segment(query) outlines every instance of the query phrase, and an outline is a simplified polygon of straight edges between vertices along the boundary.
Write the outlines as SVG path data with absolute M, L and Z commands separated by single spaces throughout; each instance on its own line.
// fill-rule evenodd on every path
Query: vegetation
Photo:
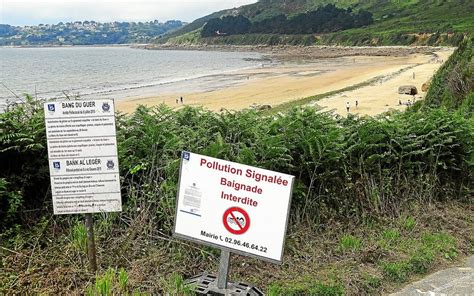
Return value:
M 370 25 L 373 21 L 371 13 L 363 10 L 356 14 L 352 14 L 350 9 L 346 10 L 337 8 L 332 4 L 328 4 L 313 11 L 305 13 L 301 13 L 290 19 L 282 14 L 257 22 L 251 23 L 248 19 L 241 15 L 210 19 L 204 26 L 201 32 L 201 37 L 210 37 L 224 35 L 230 35 L 250 33 L 265 33 L 294 34 L 306 34 L 331 32 Z
M 338 1 L 332 0 L 299 0 L 295 1 L 279 0 L 261 0 L 256 3 L 233 9 L 217 12 L 199 19 L 161 40 L 159 42 L 179 43 L 176 37 L 202 28 L 213 19 L 217 19 L 229 16 L 239 16 L 247 18 L 252 23 L 250 31 L 240 36 L 219 35 L 219 38 L 202 38 L 194 41 L 198 43 L 241 44 L 290 44 L 307 45 L 306 40 L 312 40 L 311 44 L 356 45 L 458 45 L 466 35 L 474 33 L 474 22 L 471 15 L 474 8 L 472 1 L 456 0 L 403 1 L 351 0 Z M 345 17 L 330 18 L 324 15 L 313 19 L 312 14 L 330 7 L 333 14 L 342 11 L 346 12 Z M 205 29 L 201 36 L 211 36 L 215 31 Z M 247 36 L 250 35 L 272 35 L 272 37 L 261 36 Z M 295 40 L 304 40 L 306 42 L 296 43 Z M 353 19 L 347 17 L 347 12 L 351 15 Z M 325 20 L 314 27 L 315 23 Z
M 10 45 L 14 46 L 21 45 L 83 45 L 106 44 L 145 43 L 154 41 L 160 38 L 168 32 L 178 29 L 185 24 L 180 21 L 168 21 L 162 24 L 156 20 L 148 22 L 124 22 L 102 23 L 92 21 L 60 23 L 53 25 L 41 24 L 37 26 L 12 26 L 4 24 L 0 24 L 0 46 Z
M 452 109 L 456 109 L 460 108 L 467 116 L 471 116 L 474 112 L 474 95 L 473 91 L 474 87 L 474 38 L 471 38 L 460 45 L 459 49 L 452 56 L 442 67 L 436 74 L 432 80 L 431 85 L 427 94 L 425 102 L 427 106 L 434 107 L 443 106 Z
M 133 274 L 134 282 L 129 291 L 159 291 L 169 286 L 157 284 L 148 290 L 140 278 L 147 274 L 168 278 L 173 270 L 188 276 L 201 270 L 215 268 L 217 260 L 215 251 L 209 248 L 184 247 L 170 238 L 173 220 L 179 162 L 179 151 L 183 149 L 292 174 L 297 177 L 291 211 L 291 223 L 285 261 L 294 264 L 307 256 L 322 256 L 314 250 L 314 238 L 322 234 L 330 237 L 327 242 L 337 253 L 331 252 L 335 258 L 355 256 L 369 268 L 374 268 L 385 290 L 388 283 L 403 283 L 413 274 L 428 270 L 439 260 L 452 260 L 460 253 L 467 253 L 469 241 L 462 233 L 450 230 L 450 243 L 427 253 L 425 247 L 437 246 L 439 239 L 429 237 L 441 229 L 424 220 L 428 229 L 413 235 L 420 222 L 405 217 L 397 227 L 389 225 L 410 206 L 444 203 L 448 205 L 467 200 L 472 193 L 472 169 L 473 125 L 462 116 L 442 109 L 395 114 L 388 119 L 354 118 L 336 120 L 329 114 L 321 114 L 310 108 L 294 109 L 282 115 L 264 117 L 253 111 L 217 114 L 199 109 L 188 108 L 175 112 L 164 106 L 153 108 L 140 107 L 131 117 L 120 116 L 117 120 L 124 207 L 124 213 L 103 215 L 97 225 L 99 256 L 103 267 L 123 267 Z M 7 291 L 59 292 L 65 284 L 55 285 L 47 284 L 54 279 L 54 270 L 62 266 L 74 274 L 81 273 L 70 283 L 83 290 L 90 278 L 83 271 L 86 267 L 83 250 L 84 231 L 77 224 L 77 217 L 52 217 L 46 175 L 40 182 L 31 184 L 37 189 L 26 195 L 21 191 L 28 182 L 38 179 L 24 173 L 13 174 L 17 167 L 36 173 L 46 170 L 44 148 L 35 155 L 43 155 L 44 167 L 34 166 L 21 157 L 31 152 L 24 146 L 34 134 L 27 134 L 15 142 L 2 143 L 2 149 L 18 145 L 20 149 L 7 150 L 13 162 L 5 167 L 2 178 L 8 180 L 11 190 L 22 192 L 21 206 L 10 219 L 21 227 L 12 229 L 12 222 L 3 221 L 5 247 L 12 252 L 2 263 L 5 269 L 1 282 L 8 283 Z M 247 268 L 239 268 L 234 276 L 266 286 L 275 280 L 269 290 L 281 294 L 326 291 L 340 295 L 344 290 L 362 289 L 363 281 L 355 287 L 345 285 L 343 277 L 329 283 L 330 275 L 318 275 L 324 282 L 306 281 L 295 273 L 292 280 L 281 274 L 277 277 L 254 278 Z M 114 292 L 118 280 L 100 277 L 91 289 Z M 33 278 L 23 273 L 25 266 L 19 253 L 24 251 L 33 263 L 31 268 L 45 270 Z M 2 114 L 2 132 L 13 133 L 3 122 L 14 115 L 18 106 Z M 463 229 L 472 212 L 456 209 Z M 363 259 L 361 252 L 369 252 L 375 245 L 380 259 Z M 328 223 L 351 224 L 351 230 L 328 227 Z M 362 225 L 380 220 L 386 221 L 371 230 Z M 35 290 L 25 282 L 26 278 L 39 288 Z M 414 248 L 426 234 L 426 243 Z M 367 233 L 356 233 L 357 224 Z M 314 276 L 312 269 L 302 274 Z M 41 108 L 34 109 L 41 118 Z M 352 274 L 347 270 L 344 274 L 350 278 Z M 20 281 L 8 281 L 9 276 Z M 266 264 L 269 274 L 273 268 Z M 249 259 L 252 265 L 261 264 Z M 409 238 L 411 245 L 403 245 Z M 48 267 L 39 267 L 47 261 Z
M 201 36 L 206 37 L 216 36 L 221 35 L 227 35 L 244 34 L 250 31 L 251 25 L 250 21 L 246 18 L 240 15 L 238 16 L 226 16 L 222 18 L 215 18 L 208 21 L 203 28 L 201 32 Z
M 419 201 L 444 200 L 449 193 L 451 199 L 461 199 L 467 196 L 472 174 L 473 127 L 469 120 L 457 114 L 441 109 L 429 110 L 423 113 L 407 113 L 395 114 L 389 118 L 353 118 L 334 120 L 331 114 L 319 113 L 310 108 L 294 109 L 284 114 L 264 118 L 254 111 L 215 114 L 209 111 L 188 108 L 175 112 L 163 106 L 152 109 L 141 107 L 131 117 L 119 116 L 117 121 L 120 158 L 126 202 L 134 203 L 138 207 L 141 202 L 151 203 L 149 195 L 153 196 L 160 211 L 160 228 L 169 231 L 172 220 L 180 150 L 186 150 L 296 175 L 298 181 L 293 197 L 293 209 L 298 217 L 316 221 L 328 217 L 345 217 L 353 215 L 393 215 L 413 192 Z M 48 172 L 42 107 L 31 100 L 29 105 L 19 105 L 0 115 L 0 127 L 3 133 L 1 145 L 3 168 L 0 177 L 6 180 L 9 192 L 21 192 L 22 200 L 7 201 L 7 208 L 18 208 L 17 213 L 48 205 Z M 8 226 L 7 220 L 3 220 L 1 225 Z

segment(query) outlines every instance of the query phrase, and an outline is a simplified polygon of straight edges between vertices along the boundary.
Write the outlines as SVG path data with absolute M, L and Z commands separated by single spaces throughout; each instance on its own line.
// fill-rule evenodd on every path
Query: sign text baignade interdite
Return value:
M 282 258 L 283 248 L 294 176 L 289 175 L 201 155 L 184 151 L 182 154 L 179 187 L 174 235 L 178 237 L 229 250 L 236 253 L 254 256 L 273 262 L 280 263 Z
M 120 185 L 115 123 L 114 100 L 75 100 L 77 101 L 45 102 L 44 107 L 52 194 L 54 214 L 66 214 L 108 212 L 121 211 L 121 204 Z

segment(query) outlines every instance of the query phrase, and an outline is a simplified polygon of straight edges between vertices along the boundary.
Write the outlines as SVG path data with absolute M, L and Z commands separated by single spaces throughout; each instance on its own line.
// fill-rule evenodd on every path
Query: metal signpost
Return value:
M 229 284 L 227 280 L 231 252 L 257 258 L 275 263 L 281 263 L 294 178 L 293 176 L 183 151 L 182 155 L 174 232 L 175 237 L 189 240 L 222 249 L 218 275 L 213 292 L 225 294 L 239 285 Z M 206 279 L 213 278 L 206 275 Z
M 88 255 L 91 268 L 95 273 L 97 269 L 92 213 L 107 212 L 118 212 L 122 209 L 115 123 L 114 101 L 109 99 L 102 100 L 86 100 L 46 102 L 44 106 L 48 151 L 54 214 L 86 214 L 86 223 L 88 238 Z

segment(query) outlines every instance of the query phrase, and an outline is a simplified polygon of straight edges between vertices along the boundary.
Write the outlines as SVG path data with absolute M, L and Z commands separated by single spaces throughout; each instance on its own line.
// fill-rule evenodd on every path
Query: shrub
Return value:
M 197 108 L 184 108 L 176 112 L 165 106 L 149 108 L 141 106 L 132 116 L 117 115 L 117 136 L 122 184 L 124 211 L 132 218 L 139 214 L 153 220 L 153 224 L 167 232 L 171 231 L 173 220 L 181 151 L 185 150 L 290 174 L 297 176 L 290 217 L 299 221 L 303 219 L 316 222 L 324 219 L 384 215 L 397 215 L 402 205 L 413 200 L 426 201 L 467 198 L 472 190 L 474 127 L 469 119 L 444 109 L 399 113 L 387 118 L 360 118 L 334 119 L 332 114 L 320 113 L 312 108 L 296 108 L 284 113 L 265 117 L 256 111 L 227 112 L 215 113 Z M 21 222 L 38 215 L 38 211 L 27 211 L 29 217 L 22 214 L 26 210 L 39 208 L 51 211 L 48 189 L 49 179 L 44 129 L 44 115 L 39 103 L 31 101 L 26 104 L 13 107 L 1 115 L 0 128 L 10 134 L 1 138 L 1 157 L 7 164 L 0 174 L 4 190 L 0 194 L 9 199 L 7 207 L 12 208 L 7 219 Z M 7 225 L 6 210 L 2 210 L 1 226 Z M 137 213 L 136 208 L 145 209 Z
M 45 132 L 43 107 L 41 103 L 30 96 L 25 96 L 24 103 L 8 106 L 4 113 L 0 113 L 0 162 L 2 163 L 0 191 L 1 196 L 0 205 L 0 232 L 15 223 L 21 223 L 20 218 L 26 219 L 31 215 L 37 216 L 37 212 L 24 210 L 41 209 L 46 198 L 46 192 L 49 185 L 49 169 L 47 165 L 46 137 Z

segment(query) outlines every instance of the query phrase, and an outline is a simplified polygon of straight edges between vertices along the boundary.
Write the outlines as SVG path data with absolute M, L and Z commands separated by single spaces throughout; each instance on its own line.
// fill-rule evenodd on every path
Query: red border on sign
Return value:
M 230 233 L 238 235 L 245 233 L 249 228 L 250 224 L 250 218 L 247 212 L 241 208 L 237 207 L 231 207 L 224 212 L 223 219 L 223 223 L 225 227 Z M 243 227 L 241 226 L 233 213 L 234 212 L 238 212 L 243 215 L 246 221 L 245 225 Z M 236 223 L 240 229 L 236 230 L 229 226 L 228 222 L 227 221 L 227 217 L 230 215 L 232 218 Z

